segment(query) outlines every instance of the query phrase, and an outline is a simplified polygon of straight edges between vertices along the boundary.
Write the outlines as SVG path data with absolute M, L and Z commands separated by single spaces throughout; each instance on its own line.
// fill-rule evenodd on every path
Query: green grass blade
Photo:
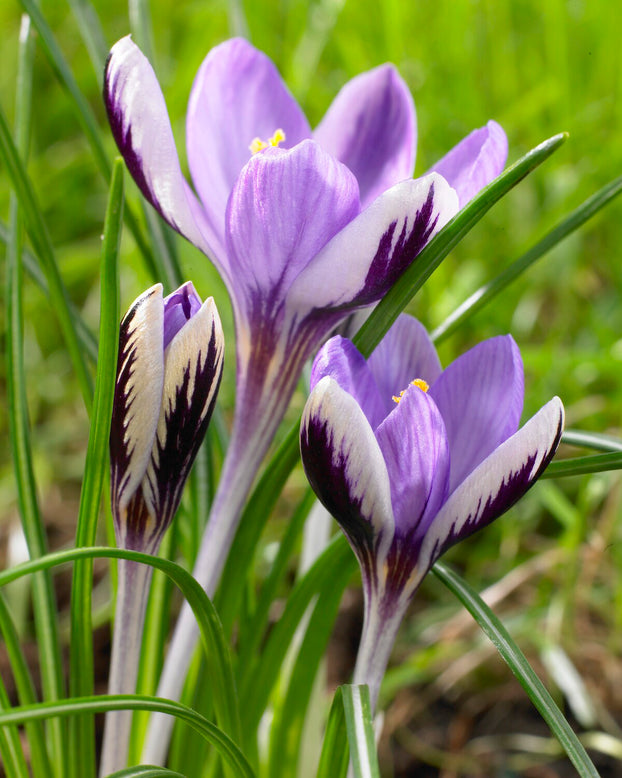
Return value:
M 500 621 L 469 584 L 443 563 L 437 562 L 433 569 L 435 575 L 463 604 L 493 644 L 501 656 L 523 687 L 536 708 L 564 749 L 581 778 L 599 778 L 599 775 L 583 746 L 525 657 Z
M 612 181 L 584 202 L 535 245 L 492 280 L 481 287 L 453 312 L 430 336 L 437 343 L 442 341 L 455 331 L 478 311 L 499 294 L 511 283 L 542 257 L 568 236 L 580 227 L 601 209 L 615 198 L 622 190 L 622 176 Z
M 26 661 L 19 642 L 19 638 L 12 619 L 5 602 L 4 596 L 0 595 L 0 628 L 14 679 L 20 704 L 29 705 L 37 702 L 35 687 Z M 26 731 L 30 753 L 30 759 L 34 775 L 38 778 L 51 778 L 53 775 L 46 747 L 45 731 L 41 722 L 32 722 L 26 725 Z
M 144 766 L 132 767 L 111 774 L 108 778 L 186 778 L 181 773 L 160 767 Z
M 319 665 L 324 654 L 334 623 L 344 590 L 352 576 L 354 565 L 335 566 L 322 583 L 322 587 L 310 618 L 290 676 L 287 691 L 281 704 L 274 704 L 274 722 L 272 726 L 270 756 L 268 772 L 271 778 L 286 778 L 296 772 L 307 711 Z
M 49 235 L 32 187 L 17 149 L 12 139 L 3 111 L 0 108 L 0 154 L 11 179 L 24 216 L 25 222 L 35 251 L 41 263 L 48 282 L 51 300 L 59 322 L 71 358 L 86 407 L 90 411 L 92 396 L 92 382 L 73 322 L 68 295 L 57 264 Z
M 99 350 L 93 410 L 86 457 L 75 543 L 77 548 L 94 545 L 103 485 L 108 467 L 108 446 L 116 373 L 118 343 L 119 307 L 118 255 L 120 243 L 123 212 L 123 161 L 117 158 L 113 171 L 104 228 L 100 274 L 101 284 Z M 87 696 L 93 693 L 93 654 L 91 608 L 93 563 L 91 559 L 75 561 L 71 598 L 71 640 L 69 688 L 71 696 Z M 94 723 L 91 717 L 75 716 L 70 723 L 70 748 L 73 755 L 71 775 L 77 778 L 95 778 L 95 748 Z
M 613 436 L 597 433 L 566 429 L 563 433 L 562 438 L 563 443 L 579 447 L 590 448 L 601 451 L 611 452 L 615 451 L 622 452 L 622 440 Z
M 68 0 L 69 5 L 76 20 L 96 77 L 101 92 L 103 82 L 104 68 L 109 49 L 96 12 L 90 0 Z
M 379 768 L 375 743 L 372 713 L 368 687 L 364 685 L 344 685 L 341 687 L 344 708 L 346 725 L 353 771 L 356 778 L 380 778 Z
M 187 723 L 197 731 L 209 742 L 216 747 L 224 759 L 234 769 L 234 774 L 240 778 L 254 778 L 254 772 L 245 757 L 228 735 L 191 708 L 162 698 L 133 695 L 113 695 L 78 698 L 69 698 L 62 701 L 14 708 L 10 711 L 0 713 L 0 726 L 20 724 L 50 717 L 62 717 L 127 709 L 166 713 L 174 716 Z
M 29 773 L 20 739 L 19 732 L 16 727 L 7 727 L 0 729 L 0 764 L 3 768 L 7 778 L 29 778 Z M 0 676 L 0 712 L 11 708 L 10 700 L 3 681 Z
M 230 654 L 220 619 L 213 605 L 200 585 L 189 572 L 169 560 L 133 551 L 115 548 L 80 548 L 49 554 L 44 558 L 21 564 L 8 570 L 0 571 L 0 587 L 25 575 L 66 563 L 89 558 L 109 558 L 126 559 L 146 564 L 165 573 L 180 589 L 196 616 L 199 628 L 213 674 L 215 683 L 213 700 L 218 720 L 224 730 L 231 734 L 235 740 L 239 742 L 240 724 L 240 713 Z
M 548 466 L 542 477 L 549 478 L 565 477 L 597 473 L 606 471 L 622 469 L 622 452 L 616 452 L 559 460 L 555 461 Z
M 462 239 L 493 205 L 560 147 L 567 138 L 565 132 L 550 138 L 529 152 L 505 171 L 501 175 L 485 188 L 454 217 L 428 244 L 375 308 L 354 339 L 354 343 L 364 356 L 368 356 L 378 344 L 391 325 L 432 273 L 440 264 L 454 246 Z
M 349 751 L 342 693 L 342 687 L 338 687 L 335 693 L 327 721 L 317 774 L 315 778 L 346 778 L 349 757 Z
M 297 582 L 288 599 L 284 612 L 272 629 L 260 658 L 247 668 L 240 682 L 240 695 L 244 702 L 242 713 L 243 719 L 243 732 L 254 733 L 267 704 L 272 689 L 279 675 L 283 661 L 298 625 L 313 597 L 329 585 L 335 570 L 352 574 L 356 568 L 356 560 L 344 537 L 340 535 L 334 539 L 305 575 Z
M 6 370 L 10 444 L 17 489 L 21 522 L 31 558 L 42 557 L 47 550 L 44 526 L 39 508 L 33 465 L 27 404 L 23 343 L 21 214 L 25 203 L 18 197 L 11 197 L 10 236 L 7 253 L 7 328 Z M 40 662 L 43 693 L 46 699 L 55 700 L 64 696 L 64 688 L 55 596 L 51 577 L 45 572 L 33 577 L 33 607 Z M 10 148 L 14 161 L 19 162 L 19 151 L 25 156 L 28 145 L 31 111 L 31 93 L 34 46 L 28 21 L 22 24 L 16 98 L 16 137 L 19 149 L 14 145 L 4 118 L 0 111 L 0 123 L 3 137 L 2 148 Z M 61 722 L 53 722 L 48 733 L 55 766 L 59 776 L 63 774 L 66 754 L 64 732 Z

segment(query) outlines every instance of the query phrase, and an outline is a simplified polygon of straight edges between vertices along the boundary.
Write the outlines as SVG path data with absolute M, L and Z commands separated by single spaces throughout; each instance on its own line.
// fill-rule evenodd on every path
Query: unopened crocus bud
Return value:
M 163 300 L 161 284 L 157 284 L 145 292 L 132 305 L 121 323 L 117 376 L 110 441 L 111 469 L 111 498 L 117 544 L 122 547 L 151 552 L 156 550 L 179 504 L 184 483 L 205 434 L 213 409 L 222 372 L 224 341 L 220 319 L 212 297 L 203 303 L 189 281 Z

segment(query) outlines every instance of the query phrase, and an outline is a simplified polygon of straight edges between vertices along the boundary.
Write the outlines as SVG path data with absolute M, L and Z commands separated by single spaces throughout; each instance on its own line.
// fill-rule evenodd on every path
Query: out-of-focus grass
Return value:
M 413 92 L 418 112 L 419 135 L 416 173 L 422 173 L 469 131 L 493 117 L 506 127 L 512 161 L 548 136 L 565 129 L 571 137 L 556 155 L 494 208 L 431 278 L 411 308 L 432 329 L 472 292 L 551 228 L 559 219 L 622 170 L 622 52 L 617 3 L 580 0 L 439 0 L 435 3 L 356 0 L 283 0 L 271 3 L 156 0 L 150 4 L 158 70 L 182 156 L 185 108 L 194 73 L 208 49 L 245 25 L 253 42 L 273 58 L 315 125 L 344 81 L 388 59 L 397 65 Z M 526 367 L 526 413 L 531 413 L 554 393 L 563 397 L 571 426 L 619 434 L 622 402 L 622 203 L 617 201 L 538 264 L 440 347 L 444 363 L 483 337 L 511 331 L 521 347 Z M 601 619 L 608 649 L 618 650 L 622 593 L 620 570 L 619 483 L 616 475 L 601 475 L 538 487 L 498 525 L 453 551 L 452 560 L 466 568 L 470 582 L 483 588 L 531 559 L 544 560 L 513 601 L 519 636 L 539 650 L 534 634 L 544 629 L 583 659 L 576 624 L 589 616 Z M 70 104 L 39 49 L 36 61 L 34 134 L 29 168 L 70 293 L 92 328 L 97 324 L 99 242 L 107 193 Z M 82 470 L 88 425 L 54 313 L 32 281 L 25 284 L 26 351 L 30 408 L 40 489 L 46 495 L 61 490 L 74 497 Z M 67 3 L 42 0 L 42 9 L 100 123 L 111 155 L 116 153 L 106 127 L 97 78 Z M 227 374 L 220 402 L 225 408 L 233 402 L 233 338 L 224 287 L 204 258 L 182 240 L 178 241 L 183 270 L 203 295 L 214 294 L 229 330 Z M 17 0 L 0 2 L 0 102 L 11 117 L 20 8 Z M 123 308 L 151 281 L 129 235 L 124 237 L 121 275 Z M 108 44 L 130 31 L 125 2 L 94 2 Z M 14 512 L 15 497 L 7 445 L 0 445 L 0 526 Z M 9 183 L 0 167 L 0 219 L 7 219 Z M 429 659 L 428 674 L 436 667 L 434 645 L 423 654 Z M 0 407 L 5 405 L 3 361 L 0 365 Z M 0 413 L 0 442 L 7 438 L 6 416 Z M 428 583 L 426 592 L 439 594 L 438 584 Z M 138 200 L 134 186 L 127 185 L 130 199 Z M 1 310 L 0 343 L 6 326 Z

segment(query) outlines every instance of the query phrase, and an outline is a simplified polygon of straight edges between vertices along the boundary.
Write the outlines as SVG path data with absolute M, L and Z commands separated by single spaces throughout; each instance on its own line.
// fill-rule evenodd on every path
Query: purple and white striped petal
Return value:
M 458 193 L 460 208 L 464 207 L 478 192 L 493 180 L 502 172 L 507 158 L 508 144 L 505 132 L 497 122 L 490 120 L 486 126 L 473 131 L 461 141 L 431 168 L 431 172 L 439 172 Z
M 426 392 L 416 386 L 410 385 L 396 406 L 375 432 L 390 480 L 392 505 L 395 522 L 395 536 L 406 540 L 415 560 L 421 540 L 429 524 L 443 503 L 448 493 L 450 459 L 445 428 L 442 417 L 433 401 Z
M 457 194 L 440 175 L 432 174 L 423 178 L 399 183 L 378 198 L 334 237 L 320 253 L 300 274 L 292 285 L 287 304 L 293 312 L 337 308 L 347 309 L 367 305 L 378 300 L 412 262 L 427 243 L 458 211 Z
M 451 495 L 430 526 L 424 539 L 420 557 L 421 569 L 429 569 L 439 556 L 451 546 L 492 522 L 512 506 L 526 492 L 545 469 L 551 460 L 560 441 L 564 422 L 564 408 L 559 398 L 554 397 L 515 434 L 504 442 L 465 479 Z
M 524 378 L 521 354 L 513 338 L 509 335 L 494 337 L 478 344 L 451 363 L 430 388 L 430 395 L 438 406 L 444 420 L 451 453 L 450 492 L 454 490 L 483 460 L 518 429 L 523 406 L 524 392 Z
M 213 298 L 208 298 L 197 313 L 179 330 L 170 343 L 164 355 L 164 382 L 160 415 L 150 461 L 142 487 L 143 496 L 148 514 L 158 517 L 158 521 L 150 527 L 153 533 L 152 537 L 142 537 L 143 546 L 157 547 L 178 506 L 186 479 L 209 424 L 220 382 L 224 352 L 224 338 L 220 320 Z
M 315 142 L 307 140 L 288 150 L 269 148 L 254 155 L 240 173 L 230 197 L 227 209 L 227 243 L 237 304 L 243 300 L 255 310 L 259 321 L 270 319 L 288 293 L 289 288 L 296 277 L 331 238 L 348 224 L 359 212 L 358 187 L 355 178 L 347 168 L 325 152 Z
M 379 558 L 383 558 L 393 537 L 394 523 L 389 476 L 383 456 L 370 425 L 355 399 L 329 377 L 324 377 L 315 387 L 308 399 L 302 416 L 300 441 L 302 461 L 308 480 L 319 499 L 340 524 L 367 573 L 373 575 Z
M 347 339 L 340 336 L 335 336 L 327 341 L 318 353 L 313 363 L 310 382 L 310 390 L 314 388 L 324 376 L 330 376 L 340 387 L 354 398 L 361 408 L 373 430 L 380 424 L 386 415 L 376 382 L 367 362 L 355 346 Z
M 350 168 L 359 182 L 362 206 L 366 207 L 384 191 L 398 182 L 412 177 L 414 168 L 416 144 L 416 118 L 414 104 L 408 87 L 392 65 L 386 64 L 353 78 L 341 89 L 314 133 L 314 138 L 330 153 Z
M 393 395 L 397 395 L 416 379 L 421 379 L 431 386 L 441 373 L 442 369 L 436 350 L 424 326 L 416 319 L 406 314 L 401 314 L 369 357 L 368 364 L 375 378 L 383 402 L 384 416 L 394 409 Z
M 115 524 L 122 517 L 132 496 L 143 479 L 151 454 L 160 412 L 164 379 L 163 334 L 164 308 L 161 284 L 156 284 L 139 297 L 132 305 L 121 323 L 117 372 L 110 436 L 111 478 L 111 497 Z
M 289 148 L 312 135 L 307 120 L 283 81 L 271 60 L 242 38 L 236 38 L 224 42 L 210 51 L 198 71 L 191 91 L 186 122 L 186 135 L 189 166 L 194 184 L 205 208 L 214 224 L 224 231 L 224 214 L 229 195 L 240 172 L 251 156 L 250 145 L 256 137 L 266 142 L 280 129 L 286 135 L 281 147 Z
M 104 91 L 104 99 L 113 136 L 130 172 L 143 194 L 167 222 L 172 227 L 220 265 L 226 268 L 222 234 L 217 225 L 208 223 L 202 208 L 183 176 L 163 95 L 152 67 L 140 50 L 127 35 L 113 46 L 106 65 Z

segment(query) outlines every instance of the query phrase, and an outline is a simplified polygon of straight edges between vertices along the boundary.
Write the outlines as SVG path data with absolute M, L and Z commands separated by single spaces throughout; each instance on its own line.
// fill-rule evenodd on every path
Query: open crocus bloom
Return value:
M 558 397 L 551 400 L 519 430 L 523 401 L 523 369 L 519 351 L 511 336 L 499 336 L 478 344 L 442 371 L 434 348 L 423 327 L 414 319 L 403 314 L 366 362 L 350 341 L 338 336 L 328 341 L 317 355 L 312 372 L 312 391 L 306 405 L 301 426 L 301 451 L 305 471 L 317 496 L 341 525 L 361 565 L 366 601 L 365 625 L 355 673 L 356 683 L 369 683 L 374 704 L 399 623 L 412 596 L 435 561 L 449 547 L 496 519 L 522 496 L 544 470 L 558 447 L 563 425 L 563 407 Z
M 220 320 L 212 297 L 203 303 L 189 281 L 163 300 L 161 283 L 144 292 L 132 305 L 121 323 L 117 374 L 110 438 L 112 510 L 117 541 L 121 547 L 154 553 L 179 504 L 184 484 L 210 420 L 222 373 L 224 341 Z

